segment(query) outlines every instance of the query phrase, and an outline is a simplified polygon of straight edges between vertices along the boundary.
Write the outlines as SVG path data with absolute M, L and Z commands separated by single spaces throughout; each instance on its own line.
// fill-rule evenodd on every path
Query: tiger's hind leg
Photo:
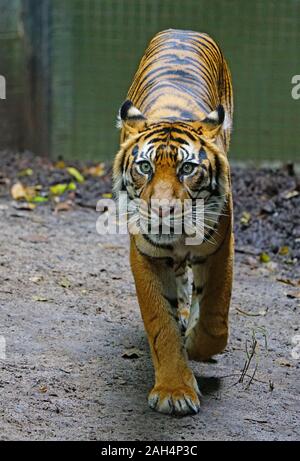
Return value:
M 177 292 L 177 299 L 178 303 L 177 314 L 179 326 L 182 332 L 186 331 L 189 319 L 190 311 L 190 294 L 187 263 L 183 263 L 185 264 L 179 266 L 175 271 Z
M 232 286 L 233 246 L 233 237 L 230 225 L 226 236 L 219 249 L 212 255 L 208 257 L 205 263 L 193 266 L 194 284 L 194 295 L 191 312 L 190 320 L 186 334 L 186 348 L 190 359 L 200 361 L 208 360 L 210 357 L 223 351 L 226 346 L 228 338 L 228 317 Z

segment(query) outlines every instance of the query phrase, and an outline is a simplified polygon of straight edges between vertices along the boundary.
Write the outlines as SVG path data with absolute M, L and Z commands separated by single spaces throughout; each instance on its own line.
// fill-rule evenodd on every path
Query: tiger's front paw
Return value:
M 169 386 L 159 385 L 153 388 L 148 397 L 148 403 L 151 408 L 159 412 L 166 414 L 182 416 L 192 414 L 197 414 L 200 409 L 200 402 L 196 391 L 191 387 L 184 385 L 173 388 Z

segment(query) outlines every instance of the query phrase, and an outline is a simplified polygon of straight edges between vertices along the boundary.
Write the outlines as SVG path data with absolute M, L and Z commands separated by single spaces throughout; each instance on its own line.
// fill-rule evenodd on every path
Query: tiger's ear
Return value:
M 119 113 L 117 125 L 119 128 L 123 128 L 130 134 L 136 134 L 142 131 L 146 128 L 146 119 L 142 113 L 136 108 L 130 100 L 126 100 L 121 107 Z
M 204 119 L 198 122 L 193 122 L 193 128 L 201 135 L 211 138 L 215 138 L 222 128 L 225 117 L 225 113 L 224 109 L 222 105 L 218 105 L 216 109 L 208 114 Z

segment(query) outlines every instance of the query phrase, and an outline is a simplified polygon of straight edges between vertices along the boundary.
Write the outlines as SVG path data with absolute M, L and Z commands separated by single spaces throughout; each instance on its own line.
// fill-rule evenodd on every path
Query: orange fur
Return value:
M 152 199 L 166 199 L 172 203 L 178 200 L 182 203 L 187 198 L 203 198 L 207 214 L 205 240 L 199 245 L 186 244 L 184 234 L 175 237 L 171 236 L 148 237 L 142 233 L 131 236 L 130 260 L 143 320 L 148 337 L 155 371 L 155 384 L 149 396 L 149 405 L 158 411 L 181 415 L 199 412 L 199 390 L 193 373 L 188 364 L 188 358 L 195 360 L 205 360 L 225 349 L 228 337 L 228 313 L 231 295 L 233 259 L 232 204 L 229 167 L 227 153 L 229 146 L 233 106 L 230 73 L 219 47 L 208 35 L 189 31 L 167 30 L 156 35 L 147 49 L 128 93 L 128 100 L 121 108 L 121 146 L 114 163 L 114 190 L 116 195 L 122 190 L 126 190 L 131 198 L 140 198 L 150 203 Z M 194 282 L 190 315 L 188 305 L 186 262 L 192 267 Z M 182 169 L 186 163 L 192 163 L 192 174 L 185 174 Z M 141 172 L 141 162 L 148 163 L 149 173 Z M 183 339 L 178 323 L 179 317 L 182 327 L 187 329 Z

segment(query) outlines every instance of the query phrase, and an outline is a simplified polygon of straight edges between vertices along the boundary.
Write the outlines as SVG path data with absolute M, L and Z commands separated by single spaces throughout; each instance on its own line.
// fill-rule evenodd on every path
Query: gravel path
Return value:
M 8 199 L 1 199 L 0 204 L 0 353 L 0 439 L 83 440 L 300 440 L 300 409 L 299 376 L 300 361 L 299 287 L 277 280 L 283 277 L 281 263 L 262 264 L 250 252 L 236 254 L 235 285 L 231 310 L 231 338 L 225 353 L 217 357 L 214 363 L 192 364 L 203 394 L 201 413 L 195 416 L 174 418 L 157 414 L 148 408 L 146 398 L 153 382 L 153 371 L 128 262 L 128 237 L 98 236 L 95 229 L 97 215 L 95 211 L 78 209 L 55 215 L 45 208 L 35 212 L 16 210 Z M 246 359 L 246 347 L 250 350 L 256 338 L 257 342 L 255 353 L 244 379 L 242 373 Z

